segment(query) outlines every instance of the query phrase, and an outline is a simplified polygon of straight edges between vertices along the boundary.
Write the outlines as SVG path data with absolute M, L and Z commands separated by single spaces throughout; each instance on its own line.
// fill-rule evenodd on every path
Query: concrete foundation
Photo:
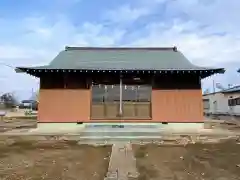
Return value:
M 170 123 L 166 124 L 158 123 L 86 123 L 82 124 L 72 123 L 38 123 L 37 128 L 29 129 L 17 129 L 6 132 L 3 134 L 17 134 L 34 135 L 51 134 L 62 135 L 71 134 L 80 135 L 86 138 L 90 137 L 92 138 L 117 137 L 121 138 L 146 137 L 158 137 L 165 133 L 172 134 L 176 133 L 180 134 L 199 133 L 203 131 L 205 132 L 204 127 L 204 123 Z
M 175 131 L 196 131 L 203 130 L 204 128 L 204 123 L 170 123 L 166 124 L 161 124 L 157 125 L 162 129 L 164 130 Z
M 142 130 L 143 132 L 147 130 L 153 131 L 157 131 L 161 132 L 162 131 L 176 132 L 191 132 L 200 131 L 204 129 L 204 123 L 170 123 L 166 124 L 158 123 L 86 123 L 82 124 L 72 123 L 38 123 L 37 128 L 35 129 L 31 129 L 32 132 L 38 132 L 36 131 L 47 132 L 56 132 L 60 133 L 69 132 L 79 132 L 85 128 L 89 129 L 89 127 L 94 129 L 95 132 L 97 130 L 93 127 L 102 127 L 101 129 L 97 128 L 98 131 L 106 131 L 106 127 L 108 132 L 110 127 L 110 131 L 116 131 L 120 130 L 121 131 L 123 130 L 122 128 L 112 129 L 112 126 L 117 126 L 121 127 L 122 126 L 124 128 L 124 131 L 130 131 L 134 132 L 137 131 L 137 132 Z
M 86 127 L 105 127 L 120 126 L 135 128 L 155 128 L 159 126 L 160 125 L 162 124 L 160 123 L 138 123 L 140 122 L 134 123 L 126 123 L 116 122 L 113 122 L 109 123 L 84 123 Z
M 84 123 L 86 127 L 106 127 L 119 126 L 123 126 L 128 129 L 130 128 L 134 131 L 135 130 L 137 131 L 143 128 L 156 129 L 160 130 L 179 131 L 193 131 L 200 130 L 204 129 L 204 122 L 202 123 L 170 123 L 166 124 L 158 123 Z
M 30 129 L 29 132 L 38 133 L 55 133 L 59 134 L 72 133 L 77 133 L 81 132 L 84 128 L 85 126 L 84 124 L 70 123 L 38 123 L 37 126 L 38 127 L 34 129 Z

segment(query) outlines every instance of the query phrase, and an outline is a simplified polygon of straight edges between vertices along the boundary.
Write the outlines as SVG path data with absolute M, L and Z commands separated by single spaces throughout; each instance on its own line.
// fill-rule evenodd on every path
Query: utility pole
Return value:
M 30 108 L 32 109 L 30 109 L 32 112 L 33 108 L 33 102 L 30 103 Z M 31 96 L 33 97 L 34 92 L 33 91 L 33 87 L 31 90 Z
M 217 102 L 215 98 L 215 91 L 216 93 L 215 88 L 215 83 L 214 79 L 212 83 L 213 89 L 213 98 L 214 96 L 213 101 L 213 110 L 212 114 L 213 112 L 213 117 L 215 118 L 217 110 Z
M 215 81 L 213 79 L 213 85 L 212 83 L 213 87 L 213 93 L 215 93 Z

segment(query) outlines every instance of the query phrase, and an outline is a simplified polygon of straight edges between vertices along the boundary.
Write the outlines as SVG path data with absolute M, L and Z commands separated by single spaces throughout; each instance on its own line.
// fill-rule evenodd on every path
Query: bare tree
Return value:
M 0 96 L 1 102 L 3 102 L 3 103 L 5 107 L 6 108 L 10 108 L 15 107 L 18 103 L 17 99 L 13 93 L 6 93 Z

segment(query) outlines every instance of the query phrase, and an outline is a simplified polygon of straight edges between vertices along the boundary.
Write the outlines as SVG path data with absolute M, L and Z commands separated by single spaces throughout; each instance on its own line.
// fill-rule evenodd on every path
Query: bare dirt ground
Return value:
M 235 140 L 230 140 L 217 144 L 190 144 L 186 146 L 162 146 L 154 144 L 142 145 L 133 145 L 133 148 L 137 163 L 137 168 L 140 175 L 137 180 L 166 180 L 168 179 L 177 180 L 240 180 L 240 144 Z
M 240 120 L 215 120 L 209 119 L 205 121 L 205 127 L 211 128 L 212 129 L 216 129 L 229 130 L 233 132 L 240 132 Z
M 0 144 L 0 180 L 38 180 L 42 179 L 53 180 L 77 180 L 81 179 L 86 180 L 103 180 L 106 174 L 108 169 L 109 159 L 111 151 L 111 146 L 100 146 L 96 147 L 88 145 L 78 145 L 75 141 L 61 142 L 37 142 L 25 141 L 21 142 L 17 142 L 13 144 Z
M 25 117 L 20 117 L 4 118 L 4 119 L 0 121 L 0 133 L 3 132 L 5 132 L 13 129 L 20 128 L 35 128 L 37 126 L 37 122 L 36 117 L 31 117 L 27 116 Z

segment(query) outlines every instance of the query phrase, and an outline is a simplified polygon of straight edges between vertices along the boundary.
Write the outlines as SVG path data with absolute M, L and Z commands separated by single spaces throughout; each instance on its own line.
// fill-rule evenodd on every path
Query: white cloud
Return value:
M 239 62 L 240 52 L 240 40 L 229 34 L 221 36 L 214 35 L 204 36 L 203 37 L 201 29 L 197 30 L 193 30 L 197 28 L 188 25 L 192 23 L 184 24 L 175 24 L 169 28 L 167 28 L 161 24 L 152 24 L 154 25 L 149 24 L 145 30 L 148 31 L 148 35 L 137 39 L 137 40 L 130 45 L 135 46 L 172 46 L 176 45 L 192 62 L 200 65 L 209 66 L 219 66 L 226 62 L 231 63 L 235 62 Z
M 26 59 L 26 64 L 28 59 L 32 59 L 41 58 L 44 62 L 52 60 L 53 56 L 55 55 L 67 45 L 84 45 L 89 46 L 94 45 L 98 46 L 105 45 L 114 45 L 117 41 L 121 39 L 125 32 L 124 30 L 114 29 L 109 29 L 100 24 L 89 23 L 89 22 L 81 24 L 80 26 L 75 26 L 68 19 L 62 18 L 57 21 L 53 23 L 48 23 L 45 18 L 28 18 L 23 20 L 21 26 L 21 31 L 18 31 L 17 37 L 13 39 L 9 36 L 9 41 L 1 42 L 0 45 L 0 61 L 13 61 L 17 64 L 16 59 Z M 32 61 L 33 64 L 37 62 Z
M 113 46 L 115 45 L 117 41 L 121 40 L 125 33 L 125 31 L 123 30 L 112 28 L 114 29 L 109 29 L 100 24 L 84 23 L 80 28 L 78 32 L 73 38 L 73 41 L 68 45 L 85 46 Z
M 168 15 L 171 14 L 179 15 L 179 13 L 184 13 L 184 14 L 189 16 L 193 21 L 196 21 L 202 24 L 211 26 L 213 31 L 227 31 L 232 33 L 237 31 L 239 30 L 235 27 L 239 27 L 238 19 L 240 13 L 239 11 L 240 1 L 236 0 L 229 0 L 231 1 L 223 0 L 210 0 L 212 1 L 206 0 L 173 0 L 175 1 L 170 1 L 169 5 L 167 7 L 166 12 Z
M 170 1 L 162 0 L 154 0 L 150 1 L 142 0 L 135 5 L 129 4 L 122 5 L 115 9 L 111 9 L 102 15 L 104 20 L 110 21 L 109 27 L 100 22 L 87 22 L 76 25 L 69 19 L 63 15 L 54 21 L 49 21 L 49 17 L 33 17 L 11 22 L 4 19 L 0 19 L 0 40 L 0 62 L 16 66 L 45 64 L 52 60 L 57 53 L 67 45 L 84 46 L 113 46 L 120 45 L 143 46 L 171 46 L 176 45 L 185 55 L 190 60 L 195 64 L 199 65 L 208 66 L 226 67 L 234 71 L 235 66 L 240 64 L 240 36 L 238 18 L 240 13 L 236 7 L 240 5 L 238 0 L 226 1 L 205 1 L 207 4 L 197 0 L 174 0 Z M 0 83 L 5 84 L 1 87 L 0 91 L 7 91 L 20 90 L 29 87 L 36 86 L 37 81 L 27 75 L 22 75 L 16 74 L 10 67 L 1 67 L 0 78 Z M 216 80 L 223 83 L 224 85 L 229 83 L 233 84 L 240 83 L 237 79 L 235 73 L 226 73 L 226 75 L 216 76 Z M 130 31 L 128 29 L 129 25 L 134 26 L 134 23 L 145 18 L 145 25 L 136 28 Z M 211 87 L 211 78 L 204 81 L 204 87 Z M 158 7 L 164 4 L 160 12 L 158 12 Z M 150 19 L 152 15 L 159 18 Z M 66 6 L 74 5 L 73 1 Z M 12 82 L 18 81 L 17 85 Z M 118 43 L 124 41 L 123 45 Z M 59 3 L 66 3 L 60 0 Z
M 136 30 L 139 36 L 134 41 L 129 43 L 132 46 L 171 46 L 176 45 L 184 53 L 187 58 L 195 64 L 205 66 L 210 66 L 223 67 L 227 69 L 226 75 L 217 75 L 203 81 L 204 88 L 212 87 L 212 80 L 214 79 L 226 86 L 228 84 L 240 84 L 239 74 L 236 73 L 236 69 L 240 66 L 240 36 L 238 18 L 240 15 L 240 11 L 236 8 L 240 6 L 240 1 L 235 0 L 229 1 L 223 1 L 219 0 L 211 1 L 187 0 L 173 0 L 167 2 L 163 17 L 153 22 L 149 21 L 146 25 L 144 29 L 140 29 Z
M 119 23 L 122 25 L 124 25 L 138 20 L 141 18 L 151 15 L 155 14 L 160 11 L 159 6 L 160 5 L 168 1 L 166 0 L 133 0 L 128 2 L 130 3 L 121 5 L 118 7 L 117 8 L 106 11 L 103 15 L 103 19 L 106 20 L 110 21 L 113 23 Z M 133 3 L 136 2 L 138 3 Z
M 56 56 L 59 51 L 63 50 L 66 45 L 77 46 L 111 46 L 115 45 L 117 41 L 121 39 L 125 32 L 126 31 L 115 29 L 106 29 L 102 24 L 86 23 L 79 26 L 74 26 L 69 20 L 62 18 L 54 23 L 48 23 L 45 18 L 39 17 L 41 18 L 28 18 L 19 23 L 17 34 L 15 39 L 8 37 L 10 41 L 0 42 L 0 60 L 1 64 L 0 81 L 1 85 L 0 94 L 9 91 L 19 91 L 23 93 L 23 89 L 31 89 L 31 87 L 37 88 L 38 80 L 25 74 L 16 74 L 13 68 L 9 67 L 5 65 L 16 66 L 26 66 L 43 65 L 48 63 Z M 1 26 L 1 21 L 0 26 L 6 28 L 12 27 L 12 23 L 7 27 Z M 27 90 L 28 94 L 31 91 Z
M 150 9 L 149 9 L 145 7 L 132 7 L 129 5 L 123 5 L 116 9 L 110 10 L 106 12 L 103 17 L 107 20 L 108 20 L 115 23 L 126 23 L 130 22 L 135 21 L 141 17 L 144 16 L 149 15 L 151 13 Z

